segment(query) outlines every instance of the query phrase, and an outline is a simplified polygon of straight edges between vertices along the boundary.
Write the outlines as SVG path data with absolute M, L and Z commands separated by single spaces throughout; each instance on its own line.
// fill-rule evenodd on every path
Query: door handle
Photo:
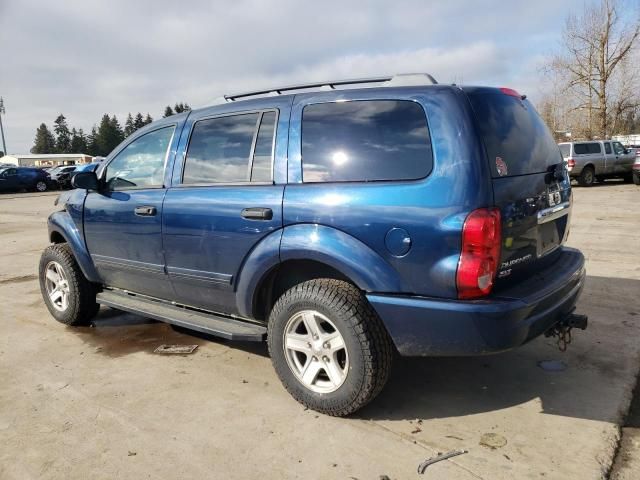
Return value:
M 273 217 L 273 213 L 272 209 L 268 208 L 256 207 L 246 208 L 242 210 L 241 215 L 244 218 L 252 220 L 271 220 Z
M 142 216 L 155 216 L 157 212 L 156 207 L 152 206 L 137 206 L 134 210 L 135 215 Z

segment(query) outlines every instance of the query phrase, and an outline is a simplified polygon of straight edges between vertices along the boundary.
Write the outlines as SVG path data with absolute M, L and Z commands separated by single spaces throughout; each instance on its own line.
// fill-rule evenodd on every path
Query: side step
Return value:
M 191 310 L 148 298 L 143 296 L 132 295 L 125 292 L 112 290 L 106 290 L 97 294 L 96 301 L 100 304 L 179 326 L 231 340 L 246 341 L 263 341 L 266 337 L 266 327 L 237 319 Z

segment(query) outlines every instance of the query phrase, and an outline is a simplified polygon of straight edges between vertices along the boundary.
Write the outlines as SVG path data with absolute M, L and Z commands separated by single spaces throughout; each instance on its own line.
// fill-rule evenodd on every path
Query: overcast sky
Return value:
M 510 86 L 535 98 L 539 91 L 541 61 L 557 48 L 565 15 L 580 10 L 585 0 L 459 0 L 373 1 L 360 3 L 340 1 L 185 1 L 0 0 L 0 90 L 7 112 L 3 119 L 9 153 L 29 153 L 37 126 L 44 121 L 50 128 L 58 113 L 64 113 L 70 125 L 88 130 L 105 113 L 116 114 L 123 123 L 128 112 L 149 112 L 155 119 L 161 116 L 165 105 L 185 101 L 194 107 L 206 106 L 222 94 L 285 83 L 422 71 L 431 73 L 441 82 Z

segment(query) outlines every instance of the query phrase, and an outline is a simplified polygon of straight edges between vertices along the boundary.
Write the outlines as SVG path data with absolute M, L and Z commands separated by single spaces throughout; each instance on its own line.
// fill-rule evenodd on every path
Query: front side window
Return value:
M 620 155 L 624 154 L 625 149 L 623 145 L 619 142 L 613 142 L 613 148 L 615 152 L 616 155 Z
M 275 130 L 276 113 L 271 111 L 217 117 L 199 121 L 194 124 L 184 165 L 183 184 L 261 182 L 271 181 L 271 167 L 273 155 L 273 142 Z
M 302 117 L 302 158 L 304 182 L 323 182 L 405 180 L 424 178 L 431 170 L 433 161 L 430 138 L 424 111 L 420 105 L 412 101 L 368 100 L 307 105 L 304 109 Z
M 129 188 L 144 188 L 159 187 L 163 186 L 165 160 L 174 130 L 174 125 L 150 132 L 136 139 L 126 146 L 106 167 L 105 178 L 107 189 L 112 191 Z

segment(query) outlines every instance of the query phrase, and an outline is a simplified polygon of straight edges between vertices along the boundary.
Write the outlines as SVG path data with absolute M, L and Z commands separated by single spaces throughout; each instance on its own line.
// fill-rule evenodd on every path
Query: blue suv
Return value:
M 273 365 L 285 388 L 301 403 L 323 413 L 340 416 L 354 412 L 378 395 L 387 380 L 394 353 L 406 356 L 476 355 L 503 351 L 523 344 L 543 333 L 557 335 L 564 347 L 570 327 L 586 327 L 586 318 L 573 313 L 585 279 L 583 254 L 564 245 L 569 231 L 572 190 L 560 151 L 542 120 L 527 99 L 512 89 L 439 85 L 428 74 L 306 84 L 227 96 L 214 106 L 164 118 L 136 132 L 113 151 L 95 172 L 82 172 L 72 177 L 75 188 L 58 199 L 61 210 L 52 214 L 48 221 L 51 244 L 43 253 L 39 266 L 42 295 L 53 317 L 70 326 L 90 321 L 101 304 L 233 340 L 267 341 Z

